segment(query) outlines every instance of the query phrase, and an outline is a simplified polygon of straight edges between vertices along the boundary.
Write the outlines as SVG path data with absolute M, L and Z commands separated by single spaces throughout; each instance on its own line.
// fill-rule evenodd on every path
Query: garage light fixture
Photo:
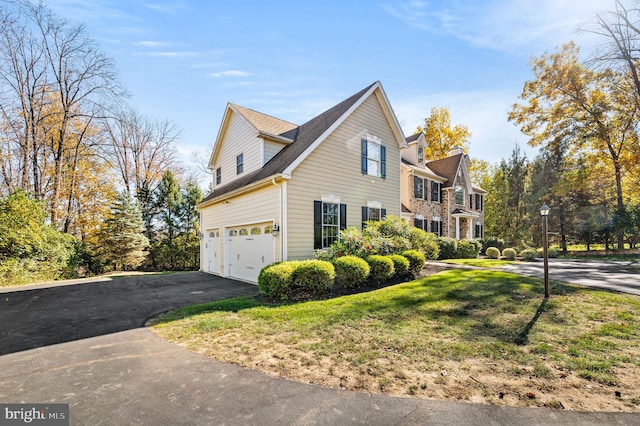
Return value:
M 277 236 L 280 230 L 280 228 L 278 224 L 277 223 L 272 226 L 272 234 L 275 238 Z

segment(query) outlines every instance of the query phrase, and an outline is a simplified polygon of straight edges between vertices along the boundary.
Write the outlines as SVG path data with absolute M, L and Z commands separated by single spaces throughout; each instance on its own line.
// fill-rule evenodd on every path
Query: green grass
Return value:
M 550 300 L 543 302 L 543 286 L 540 280 L 497 271 L 475 270 L 449 270 L 426 278 L 369 292 L 320 301 L 275 305 L 265 303 L 256 297 L 245 297 L 179 309 L 154 320 L 152 329 L 165 338 L 221 360 L 316 382 L 325 381 L 358 390 L 389 392 L 402 388 L 406 394 L 439 397 L 438 389 L 461 393 L 449 398 L 471 398 L 466 394 L 479 389 L 483 377 L 505 381 L 534 379 L 544 389 L 561 389 L 561 378 L 571 376 L 597 386 L 626 386 L 636 391 L 629 398 L 640 398 L 637 383 L 629 380 L 640 380 L 640 298 L 552 283 Z M 495 402 L 502 385 L 485 385 L 480 391 L 489 402 Z M 552 398 L 545 403 L 522 397 L 523 403 L 547 406 L 560 397 L 550 392 Z M 441 370 L 454 370 L 457 376 L 441 375 Z M 460 376 L 467 377 L 468 383 L 459 386 Z
M 444 260 L 445 263 L 449 263 L 463 265 L 479 267 L 490 268 L 500 268 L 506 265 L 512 264 L 514 261 L 503 260 L 493 259 L 483 259 L 477 258 L 475 259 L 452 259 Z

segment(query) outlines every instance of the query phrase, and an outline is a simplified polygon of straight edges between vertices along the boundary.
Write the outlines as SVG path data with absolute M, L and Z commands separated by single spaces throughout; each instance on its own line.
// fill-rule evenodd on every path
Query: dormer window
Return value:
M 236 170 L 237 174 L 239 174 L 243 173 L 243 154 L 239 154 L 236 158 Z
M 424 149 L 422 146 L 418 146 L 418 164 L 422 164 L 424 161 Z
M 465 190 L 461 185 L 457 185 L 454 189 L 454 198 L 455 204 L 463 206 L 465 205 Z

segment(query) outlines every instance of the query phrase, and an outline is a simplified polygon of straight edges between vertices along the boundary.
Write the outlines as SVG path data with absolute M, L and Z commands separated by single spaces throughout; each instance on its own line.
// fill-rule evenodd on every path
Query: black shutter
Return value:
M 386 178 L 386 147 L 381 145 L 380 149 L 381 163 L 381 176 L 382 178 Z
M 361 143 L 361 168 L 362 174 L 366 174 L 368 173 L 367 168 L 367 140 L 362 138 Z
M 430 181 L 428 179 L 424 179 L 424 185 L 423 183 L 424 193 L 424 200 L 428 200 L 429 188 Z
M 322 201 L 314 201 L 314 249 L 322 249 Z
M 444 193 L 442 183 L 440 183 L 440 192 L 439 190 L 440 194 L 439 193 L 440 197 L 440 198 L 439 202 L 442 203 L 443 201 L 443 191 Z
M 386 209 L 381 209 L 381 220 L 385 218 L 386 216 Z
M 414 221 L 414 227 L 422 229 L 422 220 L 415 218 Z
M 346 229 L 347 217 L 347 205 L 345 204 L 340 204 L 339 221 L 339 229 L 342 230 Z
M 474 204 L 473 202 L 474 198 L 473 194 L 470 194 L 469 197 L 469 209 L 473 209 L 473 204 Z
M 420 188 L 422 183 L 422 179 L 417 176 L 414 176 L 414 197 L 417 198 L 422 198 L 422 194 L 420 190 L 419 192 L 419 188 Z
M 362 212 L 362 229 L 364 229 L 368 220 L 368 207 L 366 206 L 362 206 L 361 210 Z

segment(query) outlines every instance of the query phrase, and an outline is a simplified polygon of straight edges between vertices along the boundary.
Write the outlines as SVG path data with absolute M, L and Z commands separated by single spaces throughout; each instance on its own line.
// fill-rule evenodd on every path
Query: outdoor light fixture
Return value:
M 547 229 L 548 225 L 548 217 L 550 209 L 545 203 L 540 209 L 540 213 L 542 217 L 543 223 L 543 251 L 544 269 L 545 299 L 549 299 L 549 288 L 548 265 L 548 233 Z
M 277 223 L 272 226 L 272 233 L 275 238 L 278 234 L 280 230 L 279 225 Z

